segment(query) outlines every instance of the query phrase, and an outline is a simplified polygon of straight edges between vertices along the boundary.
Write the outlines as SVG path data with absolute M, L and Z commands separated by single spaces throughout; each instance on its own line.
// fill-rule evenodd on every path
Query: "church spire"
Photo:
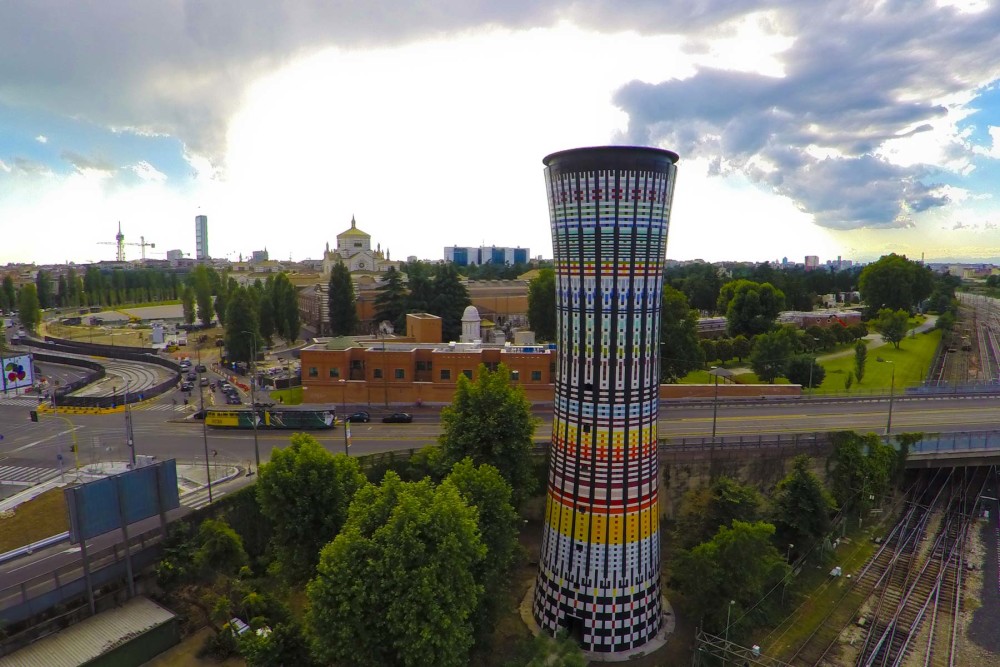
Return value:
M 356 224 L 355 217 L 352 213 L 351 227 L 352 229 L 356 229 Z

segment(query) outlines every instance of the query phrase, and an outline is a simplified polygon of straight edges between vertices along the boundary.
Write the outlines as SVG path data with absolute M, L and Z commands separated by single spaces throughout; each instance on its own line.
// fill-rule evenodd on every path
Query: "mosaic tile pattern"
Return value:
M 566 628 L 588 652 L 618 652 L 640 647 L 655 636 L 661 625 L 657 442 L 660 304 L 663 268 L 677 157 L 671 152 L 647 148 L 606 147 L 565 151 L 544 158 L 556 271 L 558 359 L 544 535 L 533 609 L 537 623 L 551 634 Z

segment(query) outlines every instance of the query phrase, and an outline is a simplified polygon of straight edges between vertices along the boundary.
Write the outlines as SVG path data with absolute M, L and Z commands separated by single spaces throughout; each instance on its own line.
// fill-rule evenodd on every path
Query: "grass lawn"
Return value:
M 284 405 L 298 405 L 302 403 L 303 395 L 303 388 L 300 386 L 282 389 L 271 390 L 269 393 L 272 401 L 278 401 L 280 396 Z
M 859 383 L 856 378 L 849 392 L 845 388 L 845 382 L 848 372 L 854 371 L 854 355 L 829 360 L 821 363 L 826 370 L 826 376 L 822 385 L 808 393 L 857 393 L 888 392 L 893 382 L 893 372 L 895 372 L 894 385 L 897 391 L 907 387 L 921 384 L 924 380 L 941 338 L 941 330 L 935 330 L 905 338 L 897 351 L 890 343 L 868 351 L 863 380 Z M 880 358 L 886 362 L 878 362 Z
M 0 516 L 0 553 L 4 553 L 69 530 L 68 518 L 63 489 L 58 488 L 46 492 L 29 501 L 18 506 L 9 517 Z

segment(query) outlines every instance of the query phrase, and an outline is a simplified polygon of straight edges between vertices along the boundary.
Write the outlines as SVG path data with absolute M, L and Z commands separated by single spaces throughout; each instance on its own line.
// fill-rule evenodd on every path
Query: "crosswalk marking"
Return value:
M 58 469 L 23 466 L 6 466 L 0 465 L 0 482 L 15 482 L 37 484 L 56 477 L 59 473 Z
M 17 397 L 4 397 L 0 393 L 0 405 L 32 406 L 38 406 L 39 404 L 37 398 L 23 397 L 15 398 Z

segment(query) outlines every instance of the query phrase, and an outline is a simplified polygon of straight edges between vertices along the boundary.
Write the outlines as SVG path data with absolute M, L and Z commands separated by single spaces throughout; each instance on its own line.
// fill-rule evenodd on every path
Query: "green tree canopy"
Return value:
M 511 383 L 509 369 L 502 363 L 496 371 L 489 371 L 483 364 L 477 369 L 475 381 L 471 381 L 463 375 L 459 376 L 455 394 L 452 403 L 441 410 L 441 434 L 439 438 L 447 462 L 456 463 L 468 457 L 477 465 L 487 464 L 496 468 L 511 487 L 514 507 L 518 507 L 534 491 L 535 481 L 531 459 L 534 432 L 537 422 L 522 388 Z
M 902 309 L 909 312 L 919 303 L 930 296 L 933 288 L 933 277 L 928 268 L 901 255 L 889 254 L 868 265 L 862 270 L 858 280 L 858 288 L 869 314 L 873 314 L 885 308 L 895 311 Z
M 528 291 L 528 316 L 529 324 L 539 341 L 555 341 L 557 321 L 556 310 L 556 283 L 554 270 L 550 268 L 539 269 L 538 275 L 529 282 Z
M 41 321 L 41 309 L 35 284 L 30 283 L 22 286 L 18 293 L 18 310 L 20 323 L 27 330 L 34 331 Z
M 903 309 L 893 311 L 887 307 L 878 311 L 877 318 L 874 324 L 875 328 L 882 335 L 883 339 L 890 343 L 898 350 L 900 343 L 905 337 L 908 326 L 908 313 Z
M 457 667 L 466 665 L 473 642 L 472 617 L 483 593 L 473 574 L 487 552 L 479 534 L 476 513 L 462 498 L 455 485 L 447 481 L 437 486 L 428 480 L 404 484 L 394 472 L 387 473 L 380 486 L 368 485 L 359 490 L 350 506 L 347 522 L 337 537 L 322 550 L 316 576 L 307 587 L 310 605 L 307 618 L 315 655 L 320 661 L 369 667 L 388 665 Z
M 318 559 L 321 548 L 337 535 L 346 519 L 349 505 L 355 493 L 365 482 L 357 460 L 342 454 L 331 455 L 309 434 L 299 433 L 292 436 L 290 447 L 274 450 L 269 463 L 261 465 L 256 494 L 262 514 L 270 520 L 274 530 L 272 544 L 284 570 L 291 579 L 305 579 L 311 575 Z
M 830 529 L 830 516 L 835 507 L 834 501 L 827 492 L 818 478 L 809 469 L 810 461 L 807 455 L 800 455 L 793 461 L 793 470 L 777 485 L 773 498 L 774 521 L 779 539 L 784 543 L 794 544 L 796 549 L 801 552 L 806 550 L 824 536 Z
M 761 620 L 767 610 L 766 605 L 758 606 L 757 602 L 788 574 L 788 566 L 773 542 L 775 525 L 759 521 L 753 523 L 734 520 L 731 525 L 721 527 L 712 539 L 693 548 L 679 553 L 675 564 L 673 582 L 683 594 L 694 619 L 703 619 L 702 627 L 719 634 L 724 630 L 727 619 L 734 621 L 753 608 L 757 611 L 750 619 Z M 736 602 L 730 616 L 728 608 L 730 600 Z
M 718 310 L 726 315 L 728 332 L 730 336 L 744 335 L 751 336 L 769 331 L 780 313 L 785 307 L 785 295 L 770 283 L 757 283 L 749 280 L 741 279 L 724 284 L 721 289 L 718 300 Z
M 184 322 L 189 325 L 194 323 L 196 314 L 195 311 L 195 294 L 192 288 L 188 285 L 184 285 L 181 291 L 180 297 L 182 308 Z
M 226 313 L 225 342 L 229 361 L 249 362 L 252 356 L 252 351 L 255 343 L 259 351 L 260 345 L 255 342 L 259 328 L 255 301 L 246 287 L 238 287 L 230 293 Z
M 356 301 L 353 284 L 350 273 L 346 265 L 341 262 L 337 262 L 332 267 L 328 285 L 328 296 L 330 331 L 332 336 L 350 336 L 356 333 L 359 322 L 356 307 Z
M 819 387 L 822 383 L 825 377 L 826 372 L 824 367 L 817 361 L 816 357 L 807 354 L 805 355 L 795 355 L 790 359 L 786 368 L 785 374 L 791 383 L 801 385 L 802 387 L 811 388 Z
M 235 574 L 248 560 L 241 537 L 224 521 L 207 518 L 199 525 L 198 538 L 199 545 L 194 556 L 194 564 L 202 570 L 210 569 L 223 574 Z
M 687 299 L 683 293 L 665 284 L 662 295 L 660 352 L 661 370 L 661 382 L 672 383 L 692 371 L 702 367 L 705 359 L 697 333 L 698 312 L 689 307 Z
M 728 526 L 735 520 L 750 522 L 760 519 L 761 496 L 754 486 L 740 484 L 731 478 L 723 476 L 716 479 L 709 487 L 705 487 L 685 493 L 678 516 L 675 535 L 680 548 L 691 548 L 712 538 L 721 527 Z
M 197 265 L 190 275 L 191 290 L 193 288 L 195 301 L 197 305 L 197 317 L 203 326 L 207 327 L 211 325 L 213 313 L 212 292 L 212 280 L 209 274 L 209 268 L 204 265 Z
M 429 312 L 442 318 L 442 335 L 444 341 L 458 341 L 462 333 L 462 317 L 466 307 L 471 304 L 467 289 L 453 263 L 444 263 L 436 267 L 432 283 L 433 296 Z
M 35 282 L 40 308 L 44 309 L 49 308 L 54 306 L 54 299 L 51 274 L 47 271 L 41 269 L 37 271 Z
M 388 320 L 394 326 L 394 331 L 401 332 L 405 331 L 405 322 L 407 311 L 407 291 L 401 273 L 391 266 L 385 273 L 382 279 L 382 283 L 378 288 L 374 303 L 375 309 L 375 321 L 380 323 Z
M 757 335 L 754 339 L 750 359 L 751 367 L 761 380 L 772 384 L 776 378 L 785 374 L 789 360 L 796 349 L 796 333 L 786 326 L 773 332 Z
M 475 580 L 484 592 L 479 606 L 473 616 L 473 624 L 476 637 L 484 640 L 493 629 L 499 612 L 503 607 L 510 583 L 510 572 L 514 562 L 518 540 L 519 516 L 511 503 L 511 488 L 496 468 L 490 465 L 476 466 L 467 458 L 454 465 L 446 480 L 453 484 L 466 503 L 477 509 L 477 523 L 482 540 L 486 548 L 485 558 L 473 569 Z
M 857 381 L 860 385 L 864 377 L 868 351 L 867 343 L 863 340 L 858 340 L 854 346 L 854 374 Z

